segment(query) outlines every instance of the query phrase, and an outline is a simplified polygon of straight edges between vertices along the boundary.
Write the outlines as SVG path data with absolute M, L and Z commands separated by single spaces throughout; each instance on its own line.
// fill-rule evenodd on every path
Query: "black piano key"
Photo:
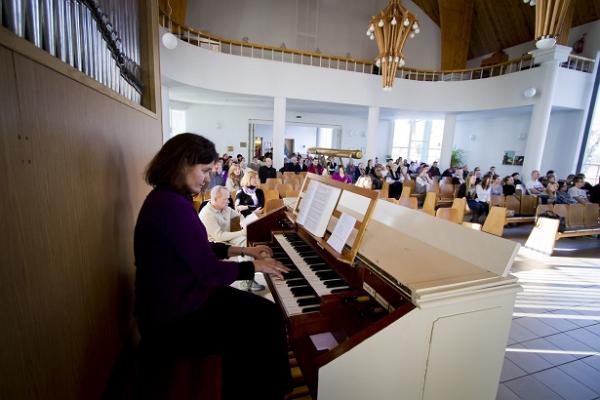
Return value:
M 313 271 L 317 272 L 318 271 L 331 271 L 332 269 L 326 264 L 316 264 L 314 265 L 310 265 L 309 268 Z
M 347 287 L 345 288 L 340 288 L 334 289 L 330 292 L 333 294 L 345 292 L 351 290 L 351 288 Z
M 340 279 L 333 279 L 335 280 L 325 281 L 324 283 L 327 288 L 335 288 L 345 286 L 347 286 L 347 284 L 344 280 Z
M 303 276 L 300 271 L 295 270 L 297 271 L 292 271 L 285 273 L 282 274 L 285 281 L 286 280 L 299 278 L 303 278 Z
M 320 310 L 320 306 L 310 306 L 312 307 L 307 307 L 302 309 L 302 312 L 305 313 L 318 311 Z
M 317 294 L 312 287 L 308 286 L 302 286 L 300 287 L 295 287 L 290 289 L 290 290 L 295 297 L 300 297 L 304 296 L 317 295 Z
M 304 262 L 310 265 L 321 264 L 323 264 L 323 260 L 319 257 L 302 257 Z
M 340 277 L 335 271 L 331 270 L 332 271 L 320 271 L 315 273 L 317 277 L 322 280 L 339 279 L 340 279 Z
M 310 297 L 312 298 L 307 298 L 299 299 L 296 301 L 299 307 L 300 306 L 308 306 L 313 305 L 320 304 L 320 298 L 318 297 Z
M 291 287 L 305 286 L 309 285 L 308 281 L 304 279 L 294 279 L 286 282 L 288 287 L 293 288 Z

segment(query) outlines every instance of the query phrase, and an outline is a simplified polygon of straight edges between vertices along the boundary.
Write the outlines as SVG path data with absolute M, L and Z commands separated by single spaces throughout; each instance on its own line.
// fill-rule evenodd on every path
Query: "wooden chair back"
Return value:
M 203 201 L 204 201 L 203 198 L 202 194 L 198 194 L 192 198 L 193 202 L 194 209 L 195 209 L 197 213 L 200 211 L 200 206 Z
M 269 189 L 265 191 L 264 190 L 265 201 L 265 205 L 269 200 L 274 199 L 278 199 L 280 198 L 278 190 L 274 189 Z
M 568 206 L 564 204 L 555 204 L 553 208 L 553 212 L 562 217 L 566 220 L 567 216 L 567 208 Z
M 509 196 L 505 196 L 505 202 L 504 207 L 508 209 L 509 210 L 513 210 L 514 214 L 519 214 L 520 212 L 520 201 L 518 197 L 513 195 Z
M 412 190 L 410 186 L 406 185 L 403 185 L 402 192 L 401 190 L 400 198 L 409 198 L 411 194 Z
M 434 192 L 427 192 L 425 198 L 423 205 L 422 211 L 432 216 L 436 215 L 435 214 L 435 210 L 437 198 L 437 194 Z
M 458 216 L 458 212 L 456 209 L 452 208 L 439 208 L 436 212 L 436 217 L 439 218 L 447 220 L 454 223 L 460 224 L 463 221 L 459 221 Z
M 567 230 L 574 230 L 581 229 L 585 228 L 585 216 L 586 206 L 582 204 L 572 204 L 567 207 L 567 216 L 565 221 Z
M 289 184 L 284 183 L 283 184 L 279 184 L 276 186 L 276 190 L 279 192 L 280 197 L 287 197 L 287 192 L 293 190 L 293 186 Z
M 454 199 L 455 188 L 453 184 L 449 183 L 442 183 L 440 185 L 439 198 L 442 200 L 450 200 Z
M 537 206 L 536 211 L 536 216 L 538 216 L 543 213 L 547 211 L 553 211 L 554 206 L 550 204 L 542 205 L 541 204 Z
M 467 205 L 466 198 L 455 198 L 453 201 L 451 208 L 456 209 L 458 213 L 458 219 L 461 224 L 464 220 L 464 217 Z
M 505 207 L 505 196 L 501 195 L 492 195 L 490 198 L 490 206 L 494 206 Z
M 418 209 L 418 202 L 417 198 L 413 197 L 400 197 L 399 201 L 398 199 L 398 204 L 405 207 L 413 209 Z
M 389 197 L 389 184 L 385 179 L 382 185 L 382 188 L 379 193 L 380 193 L 380 197 L 385 198 Z
M 287 172 L 283 172 L 283 179 L 295 178 L 298 175 L 294 172 L 286 171 Z
M 505 223 L 506 219 L 506 207 L 491 207 L 488 215 L 481 229 L 483 231 L 497 236 L 502 237 Z
M 599 216 L 600 211 L 599 210 L 599 206 L 596 202 L 591 204 L 586 204 L 585 209 L 584 224 L 586 228 L 595 228 L 600 227 Z
M 536 210 L 539 200 L 538 196 L 526 195 L 522 195 L 520 199 L 521 200 L 520 205 L 520 209 L 519 214 L 523 216 L 531 216 L 535 215 Z
M 231 197 L 232 200 L 234 204 L 235 204 L 237 193 L 237 191 L 233 190 L 235 191 L 233 191 L 230 193 Z
M 267 213 L 278 208 L 282 207 L 284 204 L 282 199 L 278 198 L 274 198 L 274 199 L 265 200 L 265 206 L 264 211 Z
M 403 186 L 403 188 L 406 187 L 410 188 L 410 192 L 412 193 L 415 191 L 416 185 L 416 181 L 412 179 L 409 181 L 404 181 Z
M 282 184 L 283 182 L 281 178 L 268 178 L 266 181 L 266 185 L 267 185 L 269 189 L 275 189 L 278 184 Z
M 300 190 L 298 189 L 293 189 L 288 191 L 287 190 L 285 197 L 297 197 L 299 196 Z

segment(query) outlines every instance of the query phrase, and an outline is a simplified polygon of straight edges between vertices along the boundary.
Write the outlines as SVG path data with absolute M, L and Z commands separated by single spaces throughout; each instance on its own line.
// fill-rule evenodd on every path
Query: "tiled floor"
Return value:
M 558 241 L 558 249 L 552 257 L 546 257 L 522 250 L 513 265 L 512 273 L 518 277 L 523 290 L 518 294 L 498 392 L 497 400 L 600 399 L 600 239 L 578 238 Z M 525 228 L 508 228 L 508 238 L 523 242 Z

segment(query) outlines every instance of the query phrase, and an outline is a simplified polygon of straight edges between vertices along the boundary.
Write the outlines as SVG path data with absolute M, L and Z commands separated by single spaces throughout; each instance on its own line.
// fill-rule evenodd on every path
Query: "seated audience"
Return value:
M 591 191 L 592 186 L 590 183 L 585 180 L 585 174 L 581 173 L 580 173 L 576 175 L 575 178 L 579 177 L 583 180 L 583 184 L 582 189 L 586 191 L 586 193 L 589 193 L 590 189 Z
M 372 175 L 368 174 L 365 174 L 358 177 L 356 184 L 355 182 L 355 186 L 360 187 L 366 189 L 373 189 Z
M 214 165 L 212 170 L 210 174 L 210 178 L 208 186 L 208 189 L 211 189 L 216 186 L 224 186 L 227 178 L 227 173 L 223 169 L 223 160 L 217 160 Z
M 241 187 L 241 190 L 237 192 L 235 203 L 236 210 L 240 212 L 244 216 L 246 216 L 253 212 L 258 214 L 262 213 L 265 203 L 264 193 L 261 189 L 257 188 L 258 180 L 257 173 L 253 171 L 249 171 L 242 179 L 240 183 Z
M 584 179 L 580 176 L 576 176 L 573 181 L 573 185 L 568 191 L 571 197 L 579 203 L 582 204 L 589 204 L 590 202 L 587 197 L 587 191 L 583 190 L 584 184 Z
M 558 190 L 556 194 L 555 204 L 576 204 L 578 201 L 572 198 L 569 192 L 569 188 L 566 180 L 558 180 Z
M 479 219 L 482 224 L 489 211 L 489 205 L 491 194 L 491 176 L 487 173 L 482 179 L 480 184 L 476 184 L 476 192 L 477 196 L 476 201 L 478 202 L 480 215 Z
M 326 164 L 326 168 L 331 176 L 335 174 L 337 170 L 337 163 L 335 162 L 333 157 L 329 157 L 327 160 Z
M 413 180 L 412 179 L 409 173 L 408 168 L 407 166 L 403 165 L 400 169 L 400 182 L 403 183 L 409 181 Z
M 463 183 L 464 183 L 464 173 L 462 168 L 456 168 L 452 176 L 452 184 L 459 185 Z
M 399 199 L 403 188 L 403 185 L 401 180 L 401 174 L 398 170 L 398 165 L 392 162 L 391 166 L 388 166 L 388 172 L 385 180 L 389 183 L 388 197 L 392 198 Z
M 200 219 L 206 228 L 209 240 L 213 242 L 218 242 L 236 246 L 246 246 L 246 230 L 244 229 L 235 232 L 231 232 L 231 221 L 236 217 L 241 218 L 241 214 L 228 206 L 230 195 L 229 191 L 223 186 L 214 186 L 211 191 L 211 198 L 208 204 L 202 208 L 199 214 Z
M 548 182 L 545 188 L 545 189 L 544 193 L 539 196 L 542 201 L 542 204 L 555 204 L 556 202 L 556 197 L 558 190 L 558 183 L 554 182 Z
M 280 169 L 280 172 L 294 172 L 297 174 L 301 172 L 302 172 L 302 165 L 299 164 L 298 159 L 297 157 L 293 156 L 288 164 L 287 162 L 284 167 Z
M 356 179 L 355 179 L 357 167 L 354 164 L 354 160 L 350 158 L 346 167 L 345 171 L 347 176 L 351 177 L 353 183 Z
M 382 189 L 385 178 L 387 171 L 381 165 L 377 165 L 371 170 L 373 171 L 371 175 L 372 181 L 372 189 L 375 190 L 380 190 Z
M 519 173 L 516 172 L 511 175 L 511 176 L 513 179 L 513 181 L 516 188 L 517 186 L 518 185 L 522 185 L 522 182 L 521 182 Z
M 322 175 L 324 167 L 323 169 L 323 167 L 319 162 L 318 158 L 314 157 L 311 164 L 308 168 L 307 172 L 319 175 Z
M 502 195 L 504 194 L 502 182 L 502 178 L 498 175 L 494 175 L 492 178 L 491 191 L 491 195 Z
M 272 159 L 267 157 L 264 158 L 265 165 L 261 166 L 258 171 L 259 177 L 262 184 L 266 183 L 267 179 L 272 178 L 277 178 L 277 173 L 276 169 L 272 167 Z
M 351 180 L 350 176 L 346 175 L 344 166 L 343 165 L 339 165 L 336 172 L 331 176 L 332 179 L 340 182 L 350 184 L 352 183 L 352 178 Z
M 538 170 L 533 170 L 531 173 L 531 180 L 527 181 L 525 185 L 526 191 L 527 189 L 528 194 L 533 195 L 539 195 L 543 193 L 545 189 L 543 185 L 539 180 L 540 176 L 540 174 Z
M 514 195 L 516 192 L 516 188 L 514 182 L 514 180 L 512 176 L 506 176 L 502 181 L 502 194 L 506 196 Z
M 434 161 L 429 171 L 429 175 L 432 179 L 436 177 L 440 177 L 441 175 L 438 165 L 438 161 Z
M 477 201 L 477 193 L 476 189 L 477 185 L 477 179 L 475 175 L 471 173 L 466 179 L 464 183 L 460 185 L 457 194 L 457 198 L 465 198 L 469 207 L 471 211 L 471 223 L 479 223 L 479 221 L 483 211 L 485 210 L 487 203 L 482 204 Z
M 415 193 L 420 194 L 424 194 L 432 189 L 433 181 L 428 175 L 429 167 L 425 165 L 426 166 L 422 167 L 420 172 L 416 179 Z
M 365 171 L 366 174 L 372 174 L 373 165 L 373 161 L 370 159 L 369 159 L 366 166 Z
M 242 174 L 238 163 L 232 162 L 229 168 L 228 175 L 226 182 L 226 187 L 230 192 L 239 191 L 241 187 L 240 185 Z

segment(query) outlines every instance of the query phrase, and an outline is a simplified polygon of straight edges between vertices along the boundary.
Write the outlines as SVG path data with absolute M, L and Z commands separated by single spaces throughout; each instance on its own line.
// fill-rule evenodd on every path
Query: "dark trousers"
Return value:
M 175 323 L 151 327 L 146 326 L 141 332 L 145 355 L 142 359 L 142 363 L 163 363 L 165 357 L 219 355 L 222 361 L 222 387 L 223 399 L 280 399 L 291 390 L 291 380 L 287 340 L 284 321 L 280 311 L 274 303 L 256 295 L 229 287 L 216 289 L 199 311 Z M 143 369 L 150 365 L 141 365 Z
M 471 211 L 471 223 L 483 223 L 489 211 L 489 207 L 488 203 L 475 200 L 468 200 L 468 205 Z

